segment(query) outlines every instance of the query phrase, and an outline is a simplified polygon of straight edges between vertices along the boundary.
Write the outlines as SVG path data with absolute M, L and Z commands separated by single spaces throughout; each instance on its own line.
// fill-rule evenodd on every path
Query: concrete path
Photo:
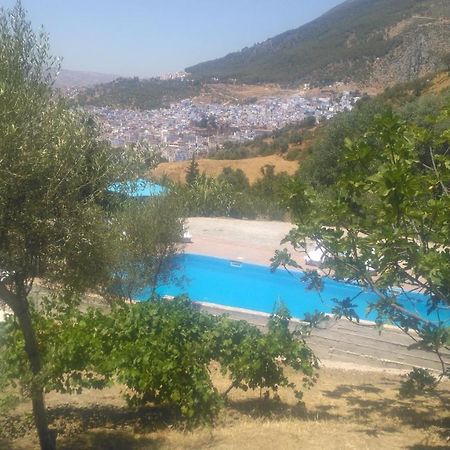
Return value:
M 291 247 L 287 244 L 280 243 L 294 226 L 285 222 L 241 220 L 225 218 L 190 218 L 187 225 L 192 237 L 192 243 L 186 244 L 185 252 L 194 253 L 229 259 L 243 258 L 244 262 L 248 262 L 266 265 L 270 265 L 270 259 L 274 256 L 275 250 L 287 247 L 292 251 Z

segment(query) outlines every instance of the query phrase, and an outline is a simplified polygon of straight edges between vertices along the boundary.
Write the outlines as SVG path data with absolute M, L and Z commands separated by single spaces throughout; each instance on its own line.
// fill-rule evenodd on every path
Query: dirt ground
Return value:
M 398 398 L 399 376 L 388 373 L 350 370 L 321 369 L 318 383 L 304 395 L 305 408 L 296 406 L 293 394 L 282 390 L 280 402 L 261 400 L 258 392 L 231 391 L 228 404 L 213 426 L 185 431 L 165 417 L 161 410 L 151 409 L 138 413 L 127 408 L 120 395 L 120 388 L 116 386 L 103 391 L 87 391 L 81 395 L 71 396 L 49 393 L 47 399 L 53 426 L 58 429 L 60 450 L 91 450 L 204 449 L 389 449 L 448 449 L 450 444 L 450 383 L 442 384 L 437 395 L 406 400 Z M 37 442 L 32 428 L 29 424 L 26 434 L 14 440 L 0 439 L 0 450 L 30 450 L 36 448 Z M 10 428 L 27 429 L 22 422 L 31 423 L 24 417 L 29 405 L 21 405 L 8 423 Z M 229 382 L 213 368 L 213 378 L 218 389 L 223 393 Z M 292 379 L 300 384 L 302 379 L 297 375 Z
M 263 84 L 259 85 L 239 84 L 213 84 L 205 85 L 202 94 L 192 100 L 198 104 L 207 104 L 220 102 L 227 103 L 237 103 L 242 102 L 251 97 L 256 97 L 257 99 L 261 99 L 269 97 L 281 97 L 281 98 L 300 94 L 302 91 L 295 89 L 283 88 L 276 84 Z

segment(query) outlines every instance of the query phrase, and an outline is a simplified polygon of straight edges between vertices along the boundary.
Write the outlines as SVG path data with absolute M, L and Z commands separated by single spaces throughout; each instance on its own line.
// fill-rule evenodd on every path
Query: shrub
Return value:
M 62 392 L 79 392 L 84 388 L 102 388 L 112 381 L 118 381 L 127 387 L 126 396 L 130 406 L 139 407 L 149 403 L 167 407 L 191 424 L 209 422 L 214 419 L 223 402 L 210 377 L 209 367 L 213 361 L 220 362 L 222 372 L 230 375 L 231 388 L 267 390 L 277 396 L 277 390 L 281 386 L 293 389 L 300 400 L 301 393 L 285 374 L 286 366 L 304 374 L 306 384 L 314 382 L 315 357 L 298 332 L 289 330 L 290 316 L 283 307 L 270 317 L 267 334 L 244 321 L 237 322 L 224 317 L 215 317 L 200 311 L 185 296 L 170 300 L 156 298 L 150 301 L 136 304 L 118 304 L 108 314 L 92 309 L 82 313 L 75 303 L 65 310 L 57 309 L 58 302 L 47 299 L 43 313 L 34 315 L 34 320 L 40 332 L 39 337 L 44 359 L 43 381 L 47 390 L 53 389 Z M 14 321 L 10 319 L 6 325 L 7 332 L 0 344 L 1 365 L 10 380 L 19 379 L 25 389 L 29 382 L 18 369 L 25 361 L 23 342 Z

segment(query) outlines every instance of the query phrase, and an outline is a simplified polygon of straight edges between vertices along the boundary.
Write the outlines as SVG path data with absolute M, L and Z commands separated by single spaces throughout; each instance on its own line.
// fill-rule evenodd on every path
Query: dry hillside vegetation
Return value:
M 310 82 L 315 85 L 324 86 L 340 81 L 364 83 L 371 85 L 388 85 L 411 80 L 437 70 L 442 66 L 442 57 L 450 51 L 448 18 L 450 14 L 450 3 L 444 0 L 347 0 L 315 20 L 251 46 L 217 59 L 201 63 L 186 69 L 197 79 L 207 81 L 213 78 L 222 81 L 248 83 L 275 83 L 295 85 L 300 82 Z
M 291 393 L 280 391 L 281 402 L 276 402 L 260 399 L 259 392 L 232 391 L 228 404 L 213 427 L 184 431 L 161 409 L 149 409 L 137 412 L 127 409 L 120 395 L 120 388 L 116 386 L 104 391 L 89 391 L 77 396 L 48 394 L 48 403 L 53 424 L 60 432 L 60 449 L 65 450 L 107 450 L 188 449 L 291 449 L 441 449 L 448 448 L 450 435 L 450 386 L 448 382 L 441 385 L 437 395 L 408 400 L 398 398 L 397 393 L 400 377 L 382 372 L 365 372 L 321 369 L 318 384 L 305 394 L 306 409 L 297 406 Z M 0 449 L 19 450 L 31 450 L 36 448 L 36 440 L 24 414 L 29 411 L 27 404 L 21 406 L 3 427 L 3 434 L 26 431 L 26 435 L 12 441 L 4 438 L 0 442 Z M 216 385 L 223 392 L 228 385 L 228 380 L 219 375 L 217 368 L 212 368 Z
M 192 98 L 193 102 L 199 104 L 222 103 L 244 103 L 252 99 L 260 100 L 274 97 L 279 98 L 290 97 L 295 95 L 299 95 L 307 98 L 316 97 L 327 97 L 331 94 L 339 94 L 348 91 L 354 91 L 361 90 L 370 95 L 375 95 L 382 92 L 386 86 L 381 84 L 366 85 L 368 83 L 348 82 L 339 82 L 323 87 L 312 87 L 305 89 L 301 84 L 296 88 L 292 88 L 276 84 L 267 83 L 257 84 L 228 84 L 224 83 L 208 84 L 204 84 L 202 90 L 201 94 L 196 97 Z
M 294 175 L 298 168 L 298 161 L 288 161 L 277 155 L 269 155 L 271 156 L 250 158 L 241 160 L 222 160 L 202 159 L 198 160 L 200 173 L 204 172 L 209 176 L 217 177 L 225 167 L 230 167 L 234 169 L 241 169 L 246 175 L 251 183 L 262 177 L 261 168 L 267 165 L 275 165 L 275 173 L 286 172 L 290 175 Z M 179 161 L 181 162 L 162 163 L 150 174 L 156 179 L 166 176 L 173 181 L 179 181 L 184 182 L 187 168 L 191 161 Z
M 255 98 L 260 99 L 270 97 L 286 97 L 298 94 L 303 93 L 297 89 L 291 89 L 282 87 L 276 84 L 263 84 L 259 85 L 249 84 L 230 84 L 219 83 L 215 84 L 206 84 L 203 86 L 202 93 L 197 97 L 193 98 L 193 102 L 201 104 L 216 103 L 241 103 L 246 101 L 251 98 Z
M 450 89 L 450 78 L 449 74 L 445 72 L 440 72 L 442 73 L 438 73 L 432 81 L 431 85 L 426 91 L 427 93 L 438 94 L 442 92 L 443 91 Z

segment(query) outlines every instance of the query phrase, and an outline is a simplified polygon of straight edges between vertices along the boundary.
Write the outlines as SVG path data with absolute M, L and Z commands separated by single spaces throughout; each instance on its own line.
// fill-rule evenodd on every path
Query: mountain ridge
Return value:
M 447 15 L 450 15 L 450 3 L 437 0 L 347 0 L 316 19 L 298 28 L 284 32 L 263 42 L 214 60 L 201 63 L 185 69 L 195 78 L 202 80 L 217 79 L 221 81 L 235 81 L 249 83 L 271 82 L 284 83 L 312 82 L 320 85 L 341 81 L 356 81 L 370 84 L 375 82 L 386 83 L 386 78 L 394 83 L 409 80 L 437 70 L 443 55 L 450 50 L 450 28 Z M 396 61 L 403 51 L 410 60 L 402 59 L 403 70 L 396 67 Z M 409 47 L 415 49 L 413 54 L 407 51 Z

